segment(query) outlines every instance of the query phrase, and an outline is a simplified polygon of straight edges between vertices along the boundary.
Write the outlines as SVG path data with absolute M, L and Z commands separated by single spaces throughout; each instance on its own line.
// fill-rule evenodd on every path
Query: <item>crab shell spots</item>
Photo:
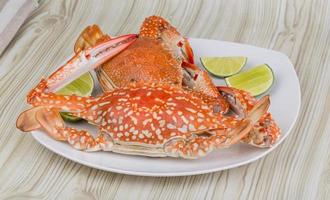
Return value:
M 115 89 L 115 91 L 108 93 L 99 100 L 105 106 L 99 106 L 92 112 L 98 113 L 99 109 L 110 111 L 104 117 L 103 122 L 112 122 L 101 124 L 102 128 L 108 132 L 115 141 L 130 142 L 152 145 L 161 145 L 175 135 L 179 135 L 184 138 L 197 131 L 209 129 L 219 129 L 232 127 L 232 119 L 228 119 L 219 114 L 214 114 L 209 110 L 205 110 L 206 103 L 191 93 L 178 87 L 172 87 L 168 85 L 160 85 L 149 84 L 145 85 L 133 85 L 128 88 Z M 121 96 L 127 96 L 131 96 L 125 101 L 119 100 Z M 198 122 L 196 119 L 200 119 L 201 113 L 203 116 L 203 120 Z M 127 115 L 128 110 L 135 111 Z M 177 99 L 176 96 L 180 96 L 185 97 Z M 92 117 L 97 119 L 97 116 Z M 105 102 L 112 102 L 106 104 Z M 172 112 L 167 112 L 169 110 Z
M 164 19 L 158 16 L 151 16 L 147 18 L 146 18 L 143 23 L 140 30 L 140 37 L 145 37 L 153 39 L 157 39 L 161 36 L 162 32 L 167 31 L 167 30 L 174 33 L 172 34 L 176 34 L 179 35 L 178 31 L 172 26 L 171 26 L 169 22 L 168 22 Z

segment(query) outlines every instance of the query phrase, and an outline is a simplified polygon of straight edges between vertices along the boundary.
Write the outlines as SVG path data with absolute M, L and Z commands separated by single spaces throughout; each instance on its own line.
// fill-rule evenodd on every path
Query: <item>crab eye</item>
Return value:
M 183 42 L 181 41 L 180 40 L 177 44 L 178 47 L 182 47 L 183 46 Z

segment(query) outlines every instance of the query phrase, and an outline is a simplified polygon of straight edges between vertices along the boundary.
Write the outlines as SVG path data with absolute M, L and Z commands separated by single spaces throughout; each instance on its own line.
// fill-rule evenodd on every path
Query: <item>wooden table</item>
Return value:
M 325 0 L 303 1 L 298 0 L 268 1 L 249 0 L 229 1 L 190 1 L 186 0 L 158 1 L 145 0 L 131 1 L 113 0 L 109 1 L 58 1 L 40 2 L 40 6 L 24 24 L 0 59 L 0 199 L 35 198 L 115 199 L 225 199 L 330 199 L 330 118 L 330 2 Z M 60 62 L 72 53 L 75 39 L 83 28 L 95 22 L 113 35 L 136 32 L 145 17 L 153 14 L 162 15 L 171 21 L 183 34 L 193 37 L 209 38 L 250 44 L 280 51 L 288 55 L 293 63 L 299 77 L 302 91 L 302 105 L 300 115 L 292 134 L 281 146 L 265 157 L 253 163 L 237 168 L 199 176 L 164 178 L 139 177 L 116 174 L 93 169 L 73 162 L 59 156 L 48 150 L 34 140 L 31 135 L 22 133 L 15 128 L 15 121 L 19 113 L 28 107 L 25 101 L 25 95 L 42 77 L 53 71 Z

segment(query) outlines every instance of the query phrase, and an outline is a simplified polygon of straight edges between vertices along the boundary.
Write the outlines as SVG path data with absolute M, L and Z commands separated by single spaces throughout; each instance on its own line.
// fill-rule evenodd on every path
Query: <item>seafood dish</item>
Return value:
M 90 152 L 99 151 L 108 151 L 125 154 L 155 157 L 178 157 L 188 159 L 194 159 L 202 157 L 217 149 L 226 148 L 240 142 L 260 148 L 268 148 L 277 142 L 281 134 L 280 129 L 268 111 L 270 104 L 269 94 L 258 99 L 245 91 L 227 86 L 216 86 L 207 72 L 201 69 L 195 64 L 193 50 L 189 43 L 189 39 L 181 35 L 168 21 L 158 16 L 150 16 L 145 19 L 141 26 L 139 33 L 113 37 L 106 34 L 96 25 L 91 25 L 84 29 L 77 39 L 74 47 L 75 55 L 64 65 L 59 68 L 47 78 L 43 78 L 27 95 L 27 103 L 33 107 L 21 113 L 16 122 L 17 128 L 25 132 L 40 129 L 56 140 L 68 142 L 73 148 Z M 104 94 L 97 96 L 60 95 L 55 93 L 60 89 L 85 73 L 94 70 Z M 96 137 L 87 131 L 69 127 L 60 116 L 59 112 L 69 112 L 74 116 L 82 118 L 98 128 L 98 133 Z

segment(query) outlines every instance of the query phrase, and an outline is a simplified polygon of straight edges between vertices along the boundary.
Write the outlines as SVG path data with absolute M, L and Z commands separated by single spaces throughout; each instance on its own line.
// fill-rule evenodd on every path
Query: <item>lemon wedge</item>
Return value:
M 247 61 L 246 57 L 239 56 L 241 57 L 201 57 L 201 62 L 207 71 L 216 76 L 221 77 L 227 77 L 236 74 L 243 68 Z
M 82 97 L 91 95 L 92 92 L 94 87 L 94 82 L 91 74 L 89 72 L 84 74 L 77 79 L 73 81 L 58 91 L 57 90 L 56 94 L 67 95 L 72 95 L 74 94 L 78 96 L 82 96 Z M 61 112 L 60 114 L 65 121 L 71 122 L 75 122 L 81 120 L 81 118 L 73 116 L 71 113 L 65 112 Z
M 228 86 L 243 90 L 250 92 L 252 96 L 257 96 L 264 93 L 270 89 L 273 84 L 274 80 L 274 75 L 272 70 L 269 65 L 265 64 L 263 64 L 252 68 L 248 70 L 232 76 L 230 77 L 225 78 L 225 80 Z

